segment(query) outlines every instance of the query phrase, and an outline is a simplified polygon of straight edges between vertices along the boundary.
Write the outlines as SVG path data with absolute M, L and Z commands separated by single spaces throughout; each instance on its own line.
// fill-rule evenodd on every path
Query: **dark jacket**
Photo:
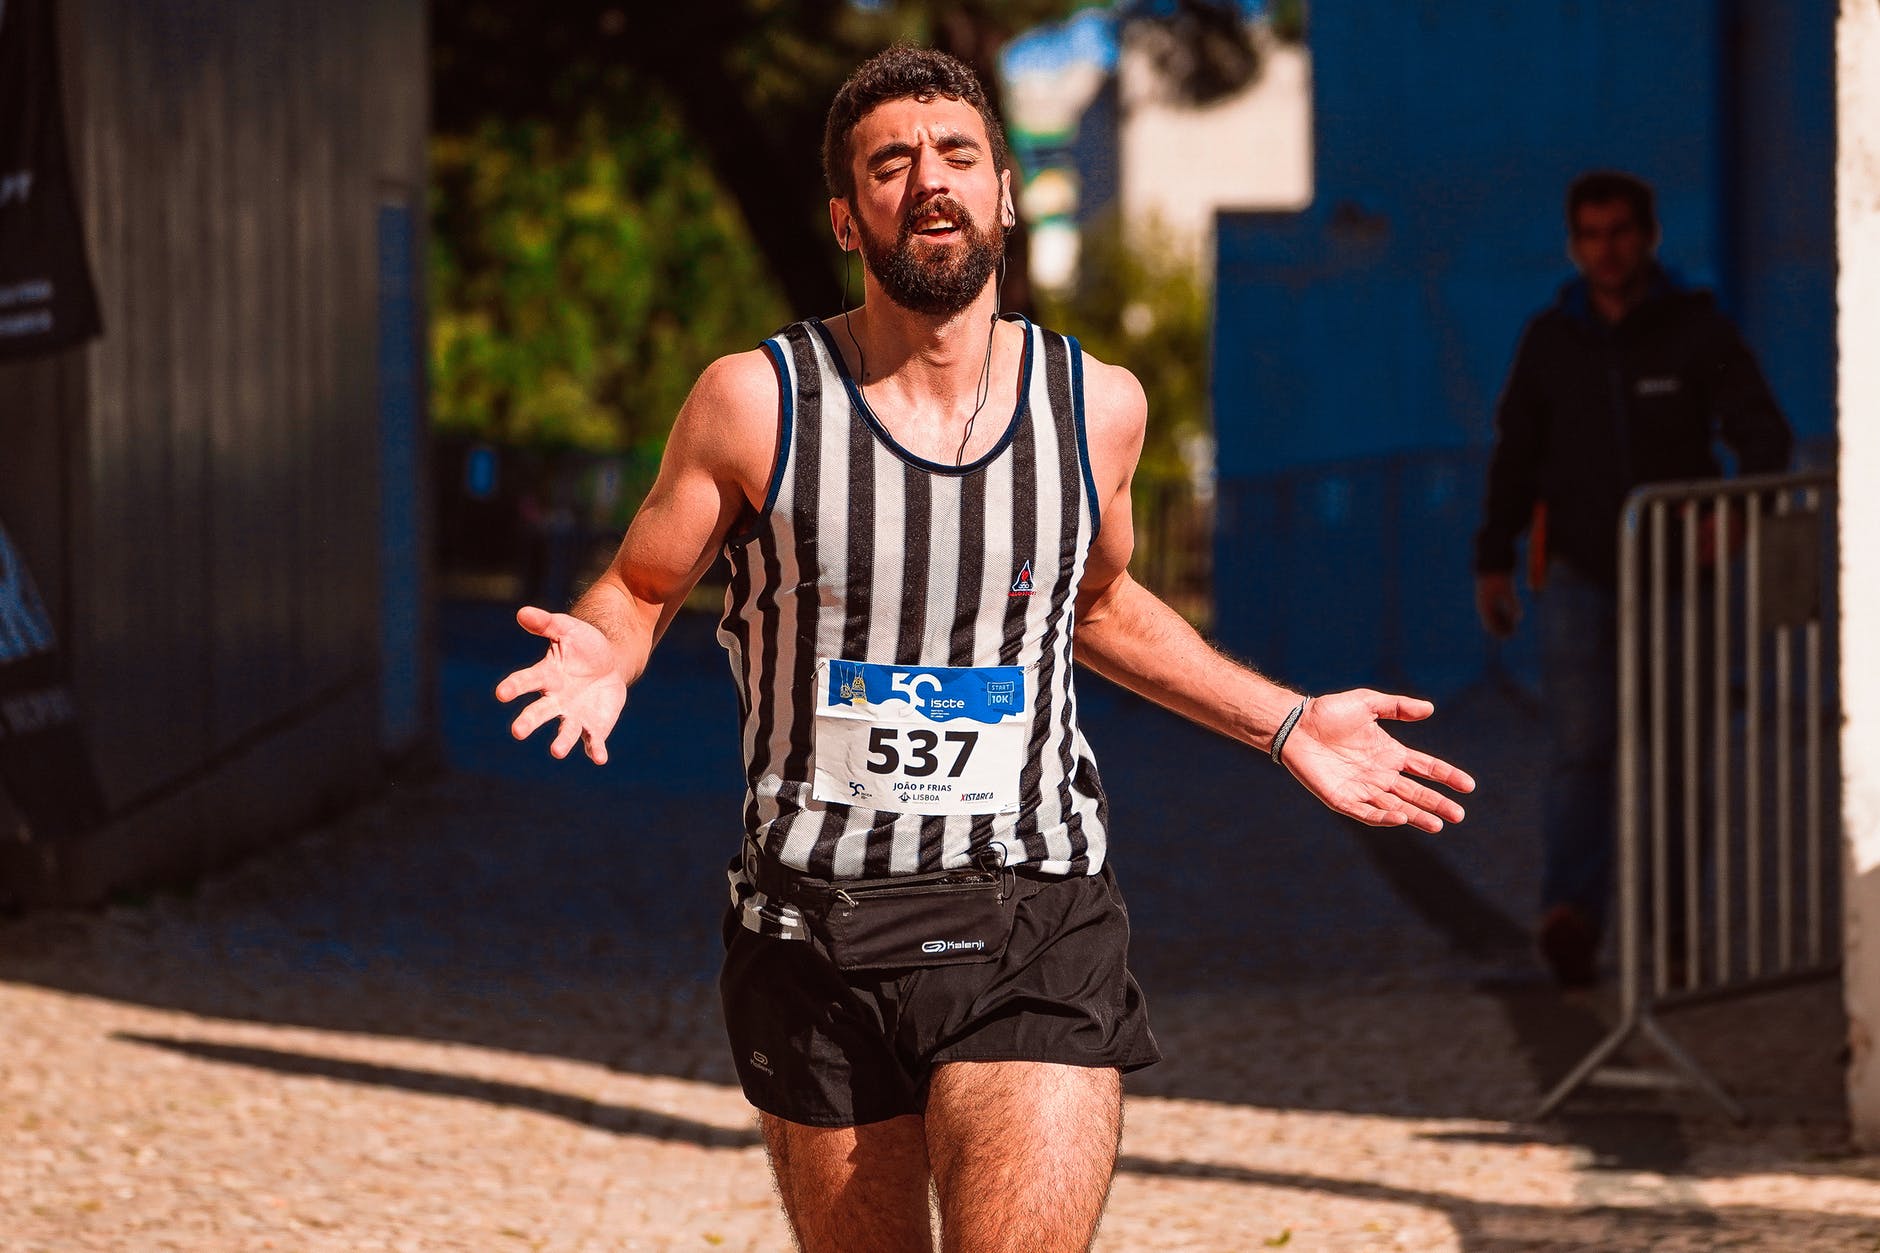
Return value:
M 1608 324 L 1593 311 L 1583 279 L 1565 284 L 1555 305 L 1533 318 L 1525 331 L 1496 413 L 1497 439 L 1489 471 L 1484 522 L 1476 540 L 1475 568 L 1480 573 L 1512 570 L 1516 537 L 1528 527 L 1536 502 L 1546 503 L 1547 556 L 1613 588 L 1617 583 L 1617 528 L 1626 495 L 1637 485 L 1658 481 L 1718 477 L 1723 473 L 1713 445 L 1718 436 L 1734 451 L 1742 474 L 1779 472 L 1788 466 L 1791 432 L 1746 346 L 1706 292 L 1681 290 L 1660 270 L 1646 299 L 1618 324 Z

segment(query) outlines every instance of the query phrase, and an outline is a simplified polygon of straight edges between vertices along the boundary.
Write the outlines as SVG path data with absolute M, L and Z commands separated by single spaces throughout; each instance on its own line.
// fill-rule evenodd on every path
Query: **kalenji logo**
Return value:
M 985 947 L 984 940 L 932 940 L 921 943 L 921 951 L 925 954 L 935 955 L 953 951 L 982 951 Z
M 1025 560 L 1011 588 L 1010 596 L 1028 596 L 1033 594 L 1034 590 L 1031 560 Z

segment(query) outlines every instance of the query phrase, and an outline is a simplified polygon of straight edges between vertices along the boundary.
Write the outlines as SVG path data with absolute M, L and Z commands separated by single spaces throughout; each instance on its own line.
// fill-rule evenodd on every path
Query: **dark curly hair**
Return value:
M 1655 195 L 1650 185 L 1634 175 L 1613 170 L 1597 170 L 1584 173 L 1575 178 L 1569 187 L 1566 202 L 1566 212 L 1569 231 L 1573 229 L 1575 216 L 1580 207 L 1587 204 L 1603 204 L 1623 200 L 1633 210 L 1635 221 L 1647 236 L 1656 236 L 1659 228 L 1655 208 Z
M 971 105 L 980 115 L 986 128 L 996 169 L 1003 170 L 1008 166 L 1008 150 L 1003 129 L 976 74 L 968 65 L 943 52 L 897 43 L 860 64 L 838 91 L 827 114 L 822 151 L 825 178 L 831 197 L 852 201 L 855 188 L 850 141 L 854 128 L 867 113 L 884 102 L 910 98 L 925 102 L 939 95 Z

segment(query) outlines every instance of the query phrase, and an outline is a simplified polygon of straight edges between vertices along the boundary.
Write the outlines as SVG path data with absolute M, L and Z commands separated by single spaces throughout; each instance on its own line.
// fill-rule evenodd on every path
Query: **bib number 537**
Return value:
M 905 730 L 890 726 L 876 726 L 869 732 L 869 755 L 864 764 L 869 772 L 879 775 L 899 773 L 914 779 L 933 776 L 942 764 L 936 752 L 944 740 L 953 756 L 945 777 L 956 778 L 961 776 L 979 738 L 979 732 L 970 730 L 948 731 L 943 734 L 923 729 Z

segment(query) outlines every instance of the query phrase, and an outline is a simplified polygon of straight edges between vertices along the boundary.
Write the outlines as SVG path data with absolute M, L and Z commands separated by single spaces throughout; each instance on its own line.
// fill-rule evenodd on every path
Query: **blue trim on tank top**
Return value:
M 748 526 L 726 537 L 724 545 L 727 550 L 742 547 L 756 537 L 763 523 L 771 514 L 780 491 L 792 440 L 794 391 L 784 357 L 784 349 L 779 339 L 774 337 L 763 341 L 762 346 L 778 376 L 781 397 L 779 439 L 765 498 L 761 508 Z
M 1001 320 L 1015 320 L 1024 324 L 1025 335 L 1019 392 L 1013 415 L 1000 438 L 991 449 L 973 462 L 958 466 L 934 462 L 918 456 L 900 445 L 876 418 L 862 396 L 848 369 L 832 333 L 819 317 L 808 320 L 821 338 L 849 395 L 852 411 L 861 417 L 885 447 L 904 462 L 931 473 L 963 477 L 986 467 L 1009 447 L 1029 409 L 1031 376 L 1034 357 L 1033 346 L 1033 324 L 1021 313 L 1011 312 L 999 315 Z
M 1092 519 L 1092 542 L 1101 531 L 1101 508 L 1096 493 L 1089 451 L 1085 419 L 1082 353 L 1081 346 L 1075 337 L 1065 335 L 1070 358 L 1074 424 L 1077 438 L 1082 475 Z

